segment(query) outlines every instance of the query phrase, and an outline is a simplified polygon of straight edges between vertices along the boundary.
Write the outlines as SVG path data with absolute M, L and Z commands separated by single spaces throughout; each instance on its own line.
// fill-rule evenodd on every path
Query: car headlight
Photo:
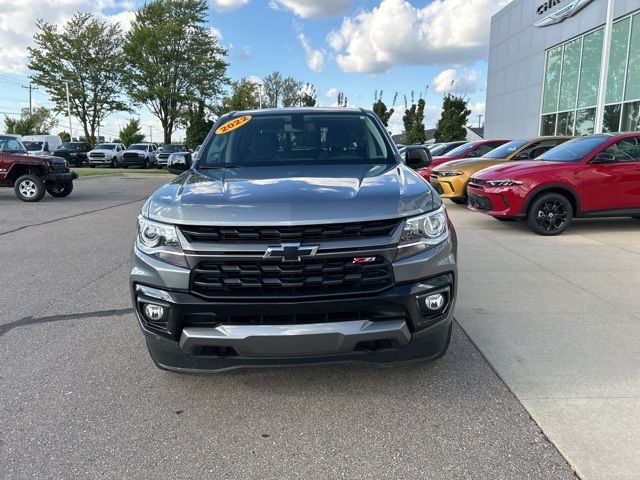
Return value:
M 446 240 L 449 235 L 445 205 L 441 205 L 437 210 L 421 215 L 407 219 L 401 237 L 396 259 L 402 259 L 416 254 L 426 249 L 439 244 Z
M 463 172 L 457 171 L 440 171 L 438 172 L 434 172 L 437 176 L 444 177 L 449 177 L 454 176 L 463 175 Z
M 177 231 L 175 226 L 152 221 L 140 215 L 138 218 L 138 232 L 136 242 L 136 247 L 146 254 L 165 262 L 182 267 L 188 268 L 185 255 L 180 242 Z
M 144 154 L 140 153 L 139 152 L 138 157 L 144 157 Z
M 486 184 L 492 187 L 503 187 L 510 186 L 521 185 L 524 183 L 521 181 L 509 179 L 502 179 L 500 180 L 490 180 L 486 182 Z

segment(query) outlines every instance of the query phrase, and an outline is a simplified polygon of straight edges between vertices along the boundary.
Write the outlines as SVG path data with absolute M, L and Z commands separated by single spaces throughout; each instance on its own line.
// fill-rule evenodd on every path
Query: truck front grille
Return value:
M 285 263 L 278 259 L 261 259 L 254 261 L 201 261 L 191 273 L 191 291 L 196 295 L 207 298 L 250 297 L 271 298 L 310 297 L 334 295 L 346 295 L 378 292 L 393 285 L 392 265 L 383 257 L 376 257 L 372 263 L 354 263 L 354 257 L 341 258 L 311 259 L 297 262 Z
M 399 219 L 384 220 L 351 223 L 293 226 L 250 226 L 246 227 L 210 226 L 181 226 L 181 231 L 190 242 L 258 242 L 262 241 L 287 242 L 301 242 L 328 240 L 342 240 L 391 235 L 399 224 Z
M 67 173 L 69 172 L 69 168 L 63 163 L 50 163 L 50 168 L 51 172 L 56 173 Z

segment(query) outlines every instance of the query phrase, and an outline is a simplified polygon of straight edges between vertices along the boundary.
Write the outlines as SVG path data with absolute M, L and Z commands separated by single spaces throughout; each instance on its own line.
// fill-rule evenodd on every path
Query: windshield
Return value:
M 529 142 L 525 140 L 516 140 L 507 143 L 491 151 L 484 155 L 485 158 L 506 158 L 514 152 L 522 147 Z
M 368 116 L 360 113 L 314 113 L 273 113 L 252 117 L 248 115 L 228 120 L 217 128 L 216 133 L 203 147 L 197 164 L 198 168 L 221 167 L 225 165 L 250 166 L 305 164 L 321 165 L 334 164 L 394 164 L 398 162 L 384 138 L 384 134 Z
M 0 151 L 8 152 L 13 153 L 26 153 L 27 151 L 23 145 L 20 141 L 13 137 L 0 135 Z
M 42 148 L 44 142 L 36 141 L 24 141 L 23 144 L 28 151 L 40 151 Z
M 445 153 L 443 156 L 449 157 L 460 156 L 466 155 L 476 144 L 474 143 L 467 143 L 459 146 Z
M 596 135 L 594 136 L 581 137 L 563 143 L 548 151 L 536 158 L 536 160 L 565 162 L 576 162 L 581 160 L 594 149 L 612 138 L 608 135 Z
M 184 145 L 166 145 L 161 148 L 165 152 L 179 152 L 186 151 L 186 146 Z
M 100 144 L 95 147 L 96 150 L 114 150 L 116 145 L 114 144 Z
M 147 145 L 141 144 L 134 144 L 129 147 L 128 150 L 139 150 L 144 151 L 147 149 Z
M 65 150 L 78 150 L 84 148 L 85 144 L 81 143 L 77 143 L 67 142 L 68 143 L 63 143 L 60 147 L 60 149 Z
M 434 156 L 443 156 L 443 155 L 461 145 L 461 143 L 459 142 L 455 142 L 451 143 L 445 143 L 438 145 L 434 147 L 430 150 L 433 157 Z

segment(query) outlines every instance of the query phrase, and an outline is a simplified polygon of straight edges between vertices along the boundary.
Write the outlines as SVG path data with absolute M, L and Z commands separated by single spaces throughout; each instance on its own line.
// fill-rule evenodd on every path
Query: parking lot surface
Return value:
M 139 176 L 80 179 L 69 199 L 46 198 L 36 206 L 18 202 L 8 189 L 0 193 L 0 252 L 2 260 L 0 299 L 0 468 L 3 478 L 193 478 L 197 476 L 237 479 L 302 478 L 575 479 L 570 467 L 458 326 L 449 352 L 442 360 L 428 364 L 394 368 L 326 367 L 241 371 L 216 375 L 183 375 L 157 370 L 150 360 L 131 309 L 127 280 L 136 216 L 148 194 L 167 179 Z

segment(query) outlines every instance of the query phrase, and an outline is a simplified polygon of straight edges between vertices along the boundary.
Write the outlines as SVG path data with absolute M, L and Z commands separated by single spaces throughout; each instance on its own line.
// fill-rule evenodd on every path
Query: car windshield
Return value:
M 166 145 L 161 148 L 165 152 L 181 152 L 186 150 L 186 146 L 184 145 Z
M 461 156 L 466 154 L 477 144 L 473 143 L 465 143 L 449 151 L 442 155 L 442 156 L 449 157 Z
M 576 162 L 581 160 L 594 149 L 611 139 L 610 135 L 594 135 L 574 139 L 563 143 L 549 150 L 540 156 L 535 160 L 562 162 Z
M 144 151 L 147 149 L 147 145 L 141 144 L 134 144 L 128 147 L 129 150 L 139 150 Z
M 430 150 L 432 154 L 432 156 L 443 156 L 460 145 L 460 143 L 444 143 L 434 147 Z
M 0 135 L 0 151 L 8 152 L 13 153 L 26 153 L 27 151 L 26 149 L 20 141 L 13 137 Z
M 514 152 L 522 147 L 529 142 L 525 140 L 514 140 L 503 145 L 491 151 L 484 155 L 485 158 L 506 158 Z
M 115 148 L 115 144 L 100 144 L 95 147 L 96 150 L 114 150 Z
M 253 116 L 247 115 L 228 119 L 217 127 L 215 134 L 203 147 L 197 164 L 197 168 L 218 168 L 226 165 L 243 166 L 264 166 L 300 164 L 322 165 L 335 164 L 396 164 L 397 160 L 382 131 L 367 115 L 360 113 L 325 113 L 319 112 L 275 113 Z
M 65 142 L 67 143 L 63 143 L 60 147 L 60 149 L 65 150 L 78 150 L 83 148 L 85 144 L 81 143 L 69 142 Z
M 23 144 L 28 151 L 40 151 L 42 148 L 44 142 L 38 141 L 24 141 Z

